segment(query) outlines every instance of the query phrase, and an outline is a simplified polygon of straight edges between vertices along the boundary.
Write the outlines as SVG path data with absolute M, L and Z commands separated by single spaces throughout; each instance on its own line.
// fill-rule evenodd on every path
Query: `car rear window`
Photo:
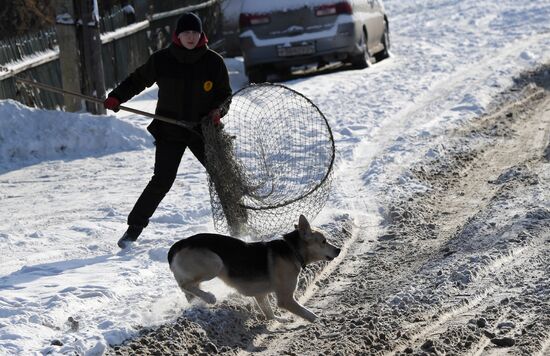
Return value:
M 295 0 L 277 0 L 273 1 L 263 0 L 244 0 L 242 7 L 241 12 L 246 13 L 267 13 L 279 11 L 289 10 L 299 8 L 305 6 L 311 7 L 315 7 L 321 5 L 336 3 L 342 1 L 336 0 L 303 0 L 299 1 Z

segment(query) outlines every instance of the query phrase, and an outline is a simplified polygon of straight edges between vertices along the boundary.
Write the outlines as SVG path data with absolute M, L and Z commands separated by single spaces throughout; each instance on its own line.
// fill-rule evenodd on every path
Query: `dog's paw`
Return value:
M 318 316 L 315 314 L 311 312 L 310 312 L 303 316 L 304 318 L 305 319 L 310 322 L 313 323 L 318 319 Z
M 216 297 L 211 293 L 205 292 L 204 296 L 202 298 L 206 303 L 211 304 L 215 304 L 216 302 Z

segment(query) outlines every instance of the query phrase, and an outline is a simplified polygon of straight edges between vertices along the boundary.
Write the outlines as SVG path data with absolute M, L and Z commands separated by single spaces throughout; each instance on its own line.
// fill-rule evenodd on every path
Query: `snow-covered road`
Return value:
M 55 353 L 102 354 L 107 347 L 135 336 L 141 327 L 158 325 L 172 320 L 189 307 L 167 268 L 166 253 L 173 242 L 198 231 L 213 231 L 205 172 L 189 153 L 185 155 L 175 184 L 153 217 L 150 225 L 132 250 L 120 253 L 115 242 L 125 230 L 127 214 L 152 174 L 153 143 L 145 129 L 148 119 L 122 113 L 108 117 L 96 118 L 86 114 L 70 114 L 29 109 L 11 101 L 0 101 L 0 217 L 0 315 L 0 354 L 20 355 Z M 339 70 L 316 76 L 301 77 L 284 83 L 311 99 L 326 116 L 335 135 L 337 152 L 336 172 L 333 194 L 314 224 L 327 224 L 346 214 L 358 225 L 369 226 L 383 221 L 385 200 L 379 194 L 401 195 L 425 189 L 402 173 L 427 155 L 434 158 L 445 153 L 433 148 L 448 140 L 446 133 L 493 109 L 499 102 L 495 98 L 512 86 L 520 73 L 550 62 L 550 1 L 475 0 L 389 1 L 385 2 L 390 22 L 392 49 L 390 58 L 363 70 Z M 246 84 L 241 59 L 227 59 L 234 91 Z M 129 106 L 154 111 L 156 91 L 154 87 L 130 101 Z M 215 281 L 209 286 L 220 299 L 232 292 Z

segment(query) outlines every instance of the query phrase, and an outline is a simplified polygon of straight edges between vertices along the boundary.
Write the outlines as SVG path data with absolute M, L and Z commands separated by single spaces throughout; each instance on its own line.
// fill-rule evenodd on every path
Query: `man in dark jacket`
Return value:
M 128 217 L 128 229 L 118 242 L 119 247 L 124 248 L 137 239 L 153 214 L 159 204 L 171 187 L 175 179 L 180 162 L 187 147 L 203 165 L 205 160 L 204 145 L 199 123 L 203 117 L 209 117 L 218 125 L 221 117 L 227 112 L 227 105 L 223 105 L 231 95 L 228 73 L 222 57 L 207 46 L 208 41 L 202 30 L 202 23 L 199 17 L 192 13 L 185 13 L 178 20 L 172 43 L 166 48 L 153 53 L 145 64 L 138 68 L 107 96 L 103 106 L 117 112 L 120 104 L 127 101 L 156 82 L 158 86 L 158 98 L 156 114 L 188 123 L 197 126 L 196 131 L 155 119 L 147 128 L 155 140 L 156 149 L 155 158 L 154 175 L 142 193 Z

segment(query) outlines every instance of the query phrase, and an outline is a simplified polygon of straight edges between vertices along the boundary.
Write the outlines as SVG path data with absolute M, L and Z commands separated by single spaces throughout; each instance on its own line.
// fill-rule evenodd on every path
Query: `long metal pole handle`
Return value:
M 88 101 L 96 103 L 103 104 L 104 100 L 96 97 L 88 96 L 83 94 L 65 90 L 57 87 L 46 84 L 33 81 L 15 76 L 15 80 L 27 84 L 50 91 L 73 96 L 81 98 Z M 120 105 L 118 109 L 125 111 L 149 117 L 162 121 L 184 127 L 190 129 L 196 128 L 191 124 L 162 116 L 143 111 L 129 107 Z

